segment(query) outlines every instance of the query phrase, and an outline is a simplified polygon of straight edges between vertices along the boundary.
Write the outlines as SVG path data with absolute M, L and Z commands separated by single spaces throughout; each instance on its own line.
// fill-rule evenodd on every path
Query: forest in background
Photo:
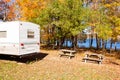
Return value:
M 70 40 L 72 43 L 72 47 L 73 49 L 77 49 L 77 42 L 78 40 L 82 40 L 82 41 L 89 37 L 90 41 L 90 49 L 92 49 L 92 44 L 94 39 L 96 39 L 97 45 L 96 49 L 100 49 L 105 50 L 106 47 L 105 47 L 107 40 L 111 39 L 111 49 L 112 47 L 112 43 L 114 43 L 116 45 L 116 42 L 118 42 L 120 37 L 120 4 L 119 0 L 32 0 L 34 1 L 28 0 L 1 0 L 0 3 L 0 18 L 4 20 L 5 21 L 10 21 L 17 20 L 28 21 L 36 23 L 40 25 L 41 35 L 40 40 L 41 38 L 41 43 L 43 43 L 47 46 L 53 45 L 52 46 L 52 48 L 63 48 L 63 45 L 66 40 Z M 102 40 L 102 44 L 100 43 Z M 102 46 L 102 47 L 99 46 L 103 45 Z M 115 48 L 116 51 L 116 47 Z

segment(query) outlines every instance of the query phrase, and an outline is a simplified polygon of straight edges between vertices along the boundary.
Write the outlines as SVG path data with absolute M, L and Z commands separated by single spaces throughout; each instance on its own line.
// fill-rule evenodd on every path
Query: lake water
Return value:
M 77 42 L 77 46 L 80 48 L 90 48 L 90 41 L 92 40 L 89 39 L 84 40 L 86 41 L 82 41 L 78 40 Z M 68 40 L 66 42 L 65 40 L 63 46 L 72 47 L 72 41 Z M 93 39 L 92 47 L 96 48 L 97 47 L 96 40 L 97 39 Z M 109 39 L 107 42 L 106 48 L 109 49 L 110 49 L 110 47 L 111 41 Z M 116 46 L 117 50 L 120 50 L 120 42 L 116 42 Z M 112 44 L 112 49 L 116 48 L 115 47 L 115 44 Z M 100 46 L 102 49 L 102 40 L 101 42 L 101 46 Z

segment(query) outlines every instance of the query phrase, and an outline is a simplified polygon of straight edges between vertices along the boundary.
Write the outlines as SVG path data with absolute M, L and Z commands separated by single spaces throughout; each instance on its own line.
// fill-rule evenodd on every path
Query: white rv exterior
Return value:
M 40 52 L 40 36 L 39 27 L 40 29 L 39 25 L 29 22 L 15 21 L 11 21 L 13 22 L 4 22 L 0 23 L 0 54 L 13 55 L 21 56 L 22 55 L 33 53 Z

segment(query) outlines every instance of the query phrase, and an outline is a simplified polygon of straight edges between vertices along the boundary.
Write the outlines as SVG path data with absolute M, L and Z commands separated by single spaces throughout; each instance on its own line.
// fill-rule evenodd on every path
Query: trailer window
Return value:
M 0 31 L 0 38 L 6 38 L 7 36 L 7 31 Z
M 27 38 L 34 38 L 34 31 L 28 30 L 27 33 Z

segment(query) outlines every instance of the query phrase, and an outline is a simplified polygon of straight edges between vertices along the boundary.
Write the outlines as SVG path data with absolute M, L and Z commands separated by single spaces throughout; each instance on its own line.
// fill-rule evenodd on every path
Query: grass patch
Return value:
M 81 61 L 83 57 L 83 55 L 81 54 L 76 54 L 76 57 L 75 57 L 71 59 L 66 58 L 62 57 L 59 57 L 57 53 L 58 51 L 47 51 L 43 53 L 47 53 L 49 52 L 49 55 L 45 56 L 44 59 L 40 60 L 31 61 L 27 63 L 20 63 L 20 64 L 15 61 L 1 60 L 0 61 L 0 80 L 34 80 L 120 80 L 120 66 L 112 63 L 107 63 L 103 62 L 103 64 L 99 65 L 95 63 L 85 63 Z M 117 59 L 111 59 L 111 56 L 109 59 L 112 61 L 120 64 L 120 61 Z
M 3 70 L 10 70 L 17 66 L 17 64 L 16 63 L 8 62 L 0 62 L 0 69 Z

